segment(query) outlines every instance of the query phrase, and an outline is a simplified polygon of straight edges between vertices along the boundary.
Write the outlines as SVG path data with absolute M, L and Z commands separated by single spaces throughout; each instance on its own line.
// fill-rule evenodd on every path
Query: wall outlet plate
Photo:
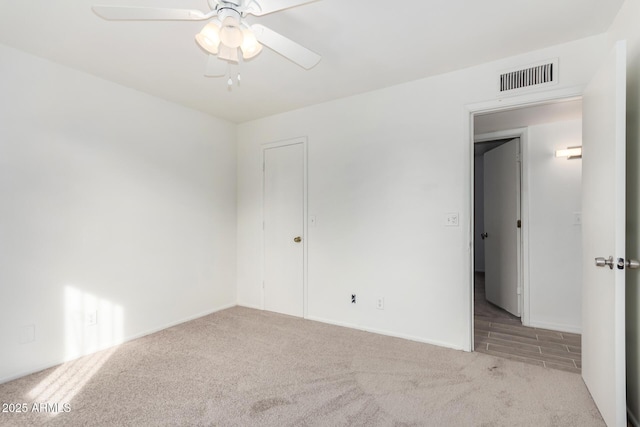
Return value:
M 445 226 L 455 226 L 455 227 L 459 226 L 459 214 L 456 212 L 451 212 L 446 214 L 445 219 Z
M 383 310 L 384 308 L 384 298 L 382 297 L 378 297 L 376 301 L 376 308 L 380 310 Z
M 573 212 L 573 225 L 581 225 L 582 223 L 582 213 L 580 212 Z
M 85 315 L 85 324 L 88 326 L 92 326 L 97 324 L 97 309 L 93 311 L 87 312 Z

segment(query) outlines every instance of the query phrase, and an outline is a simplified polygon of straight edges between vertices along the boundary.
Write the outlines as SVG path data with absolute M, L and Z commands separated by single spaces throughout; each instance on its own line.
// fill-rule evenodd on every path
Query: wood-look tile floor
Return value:
M 486 301 L 484 285 L 484 275 L 476 272 L 475 279 L 474 319 L 475 323 L 475 351 L 550 368 L 579 373 L 581 372 L 581 336 L 577 334 L 527 327 L 523 326 L 519 318 Z

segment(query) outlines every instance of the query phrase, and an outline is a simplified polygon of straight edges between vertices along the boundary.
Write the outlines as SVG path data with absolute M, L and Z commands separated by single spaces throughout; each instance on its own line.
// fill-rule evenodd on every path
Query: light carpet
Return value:
M 341 426 L 603 426 L 603 421 L 579 375 L 526 364 L 479 353 L 468 353 L 252 309 L 236 307 L 203 317 L 86 357 L 7 383 L 0 385 L 0 402 L 26 404 L 27 413 L 0 413 L 0 425 L 122 426 L 214 425 L 227 426 Z

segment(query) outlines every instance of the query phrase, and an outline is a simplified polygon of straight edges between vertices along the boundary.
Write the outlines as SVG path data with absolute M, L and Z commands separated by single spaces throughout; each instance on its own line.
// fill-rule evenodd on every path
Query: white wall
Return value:
M 235 304 L 236 172 L 235 125 L 63 67 L 0 45 L 0 290 L 0 382 L 145 333 Z M 87 325 L 85 316 L 97 312 L 97 325 Z
M 582 145 L 581 120 L 572 120 L 528 127 L 527 145 L 529 210 L 529 313 L 531 326 L 571 332 L 581 332 L 582 241 L 581 226 L 575 223 L 574 213 L 581 213 L 581 160 L 571 160 L 553 157 L 556 149 Z
M 620 39 L 627 39 L 627 182 L 626 186 L 627 198 L 627 231 L 626 254 L 627 258 L 640 259 L 640 195 L 638 189 L 640 181 L 640 24 L 640 0 L 627 0 L 621 9 L 610 31 L 609 38 L 610 44 Z M 627 270 L 626 302 L 627 382 L 627 406 L 636 426 L 639 425 L 640 413 L 640 270 Z
M 470 335 L 470 255 L 469 248 L 471 184 L 470 167 L 472 157 L 464 105 L 496 99 L 498 71 L 555 57 L 560 57 L 560 88 L 583 84 L 589 80 L 604 51 L 605 36 L 594 37 L 467 69 L 302 109 L 238 125 L 238 304 L 254 307 L 261 306 L 261 144 L 305 135 L 309 142 L 309 214 L 317 217 L 317 225 L 308 230 L 308 317 L 457 348 L 467 348 Z M 460 227 L 444 227 L 446 212 L 460 212 Z M 385 310 L 376 310 L 375 298 L 385 297 Z M 350 304 L 350 293 L 358 294 L 358 304 Z

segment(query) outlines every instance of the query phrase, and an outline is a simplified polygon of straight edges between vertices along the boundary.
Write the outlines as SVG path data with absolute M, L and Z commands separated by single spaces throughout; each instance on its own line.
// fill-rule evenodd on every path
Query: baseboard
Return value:
M 429 344 L 450 349 L 464 351 L 462 347 L 454 345 L 450 343 L 435 340 L 431 340 L 404 334 L 400 334 L 385 330 L 365 327 L 358 325 L 312 316 L 307 316 L 306 319 L 319 322 L 363 331 L 392 337 L 399 338 L 422 343 Z
M 571 325 L 559 324 L 549 322 L 537 321 L 531 321 L 523 326 L 526 326 L 538 328 L 551 330 L 561 332 L 565 332 L 577 334 L 581 334 L 582 332 L 581 327 Z
M 140 333 L 125 337 L 121 343 L 114 344 L 102 347 L 94 351 L 88 352 L 77 357 L 66 359 L 58 359 L 42 364 L 30 369 L 16 373 L 0 378 L 0 384 L 15 380 L 59 365 L 89 355 L 111 348 L 121 345 L 125 343 L 169 328 L 202 317 L 230 308 L 235 307 L 236 303 L 233 303 L 202 312 L 182 319 L 177 321 L 171 322 L 159 327 L 148 330 Z
M 124 343 L 130 341 L 152 334 L 189 321 L 197 319 L 217 312 L 231 308 L 236 306 L 237 304 L 233 303 L 218 307 L 212 310 L 207 310 L 180 320 L 166 324 L 160 327 L 151 329 L 141 333 L 127 337 L 123 342 Z
M 638 420 L 627 406 L 627 414 L 628 422 L 634 427 L 640 427 L 640 424 Z
M 238 303 L 237 306 L 251 309 L 260 310 L 262 311 L 262 307 L 258 306 L 256 306 L 248 304 Z
M 15 373 L 9 375 L 4 377 L 0 378 L 0 385 L 23 377 L 29 375 L 51 368 L 59 365 L 67 361 L 52 360 L 52 361 L 39 365 L 28 370 Z

